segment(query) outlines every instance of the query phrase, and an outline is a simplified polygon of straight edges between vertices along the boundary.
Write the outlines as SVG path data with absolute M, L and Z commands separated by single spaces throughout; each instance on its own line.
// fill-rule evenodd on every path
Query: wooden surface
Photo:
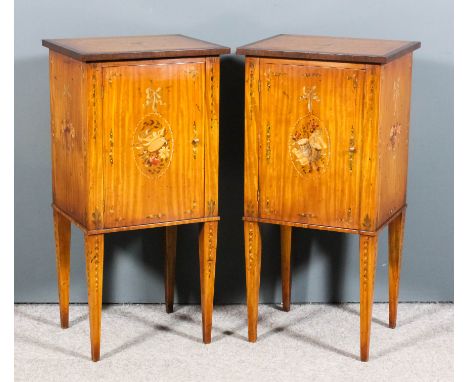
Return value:
M 173 313 L 174 294 L 175 274 L 176 255 L 177 235 L 177 226 L 170 226 L 165 228 L 165 238 L 164 242 L 165 250 L 165 270 L 164 274 L 165 286 L 165 295 L 166 313 Z
M 202 224 L 199 237 L 199 252 L 200 274 L 201 307 L 202 311 L 202 335 L 203 341 L 206 345 L 211 342 L 212 316 L 213 308 L 214 286 L 215 279 L 216 257 L 218 222 L 207 222 Z
M 169 49 L 177 49 L 175 42 L 188 41 L 188 51 L 174 50 L 174 55 L 186 58 L 111 61 L 85 63 L 51 50 L 50 55 L 51 135 L 52 151 L 52 183 L 58 283 L 62 327 L 68 327 L 70 221 L 84 231 L 88 282 L 88 298 L 90 313 L 91 356 L 95 362 L 100 359 L 100 336 L 104 247 L 104 233 L 162 227 L 166 227 L 166 260 L 165 269 L 166 305 L 169 313 L 173 308 L 176 248 L 176 225 L 202 223 L 204 228 L 200 237 L 200 262 L 202 293 L 203 338 L 205 343 L 210 342 L 215 270 L 218 211 L 219 71 L 219 57 L 212 57 L 219 49 L 202 42 L 178 38 L 144 40 L 143 47 L 159 43 L 164 52 L 154 52 L 150 57 L 169 55 Z M 198 57 L 187 58 L 195 54 L 195 46 L 207 48 Z M 110 50 L 119 44 L 111 38 Z M 96 40 L 91 45 L 82 45 L 92 50 Z M 82 56 L 83 61 L 87 61 L 92 56 Z M 134 60 L 143 57 L 131 55 Z
M 282 296 L 283 310 L 287 312 L 290 310 L 291 294 L 291 242 L 292 226 L 280 226 L 281 244 L 281 264 L 282 286 Z
M 53 210 L 55 242 L 57 277 L 61 327 L 65 329 L 69 327 L 69 305 L 70 271 L 70 242 L 71 232 L 70 221 L 58 212 Z
M 246 283 L 247 301 L 248 325 L 248 338 L 249 342 L 255 342 L 257 338 L 258 305 L 260 282 L 262 248 L 259 224 L 251 221 L 244 221 L 244 232 L 245 254 Z
M 388 272 L 389 284 L 389 328 L 396 328 L 399 289 L 402 254 L 404 233 L 405 215 L 406 211 L 404 209 L 388 226 L 389 231 L 388 234 L 389 268 Z
M 283 296 L 284 309 L 288 310 L 290 302 L 290 229 L 296 227 L 360 234 L 361 304 L 361 360 L 368 361 L 378 232 L 384 227 L 389 225 L 389 327 L 395 327 L 400 273 L 406 193 L 412 53 L 397 50 L 395 42 L 378 45 L 356 41 L 351 44 L 340 40 L 339 49 L 352 47 L 356 55 L 370 49 L 392 62 L 380 65 L 370 64 L 368 60 L 356 60 L 355 64 L 338 53 L 327 61 L 286 59 L 281 55 L 273 59 L 270 54 L 247 51 L 245 77 L 245 109 L 244 220 L 249 341 L 256 341 L 258 290 L 260 283 L 260 231 L 257 223 L 268 223 L 281 225 Z M 289 41 L 287 37 L 259 43 L 257 47 L 273 46 L 280 41 Z M 306 38 L 294 39 L 293 46 Z M 321 40 L 324 46 L 335 41 Z
M 52 181 L 53 203 L 65 211 L 76 220 L 85 225 L 87 214 L 87 192 L 88 192 L 86 163 L 84 159 L 87 148 L 86 101 L 84 90 L 83 78 L 85 74 L 85 68 L 84 64 L 54 52 L 50 52 L 49 60 L 50 82 L 51 138 L 52 160 Z
M 158 64 L 122 65 L 103 68 L 104 90 L 103 106 L 104 156 L 104 180 L 105 184 L 104 197 L 104 228 L 108 228 L 146 224 L 157 222 L 199 218 L 204 216 L 204 152 L 203 147 L 205 135 L 204 122 L 205 116 L 204 107 L 205 59 L 161 60 Z M 163 139 L 164 145 L 159 150 L 151 151 L 153 143 L 147 144 L 149 138 L 158 145 L 158 139 Z M 154 134 L 162 134 L 160 138 L 153 139 Z M 160 159 L 164 149 L 166 159 Z M 147 163 L 153 159 L 160 164 Z M 198 140 L 195 148 L 194 139 Z
M 377 181 L 379 200 L 377 212 L 377 226 L 383 223 L 388 217 L 393 215 L 398 208 L 406 202 L 407 177 L 408 169 L 408 153 L 412 70 L 412 55 L 409 54 L 382 67 L 380 79 L 379 134 L 379 144 L 378 151 L 380 156 Z
M 189 57 L 216 56 L 230 53 L 230 48 L 193 38 L 177 34 L 172 35 L 134 36 L 110 37 L 75 38 L 59 39 L 48 39 L 42 40 L 42 45 L 52 50 L 71 57 L 80 61 L 90 62 L 95 61 L 112 61 L 136 59 L 168 58 L 181 57 Z
M 92 360 L 95 362 L 100 360 L 100 337 L 101 327 L 102 305 L 103 266 L 104 256 L 104 235 L 84 235 L 85 245 L 86 267 L 88 291 L 89 320 L 90 326 L 91 352 Z
M 346 62 L 384 64 L 415 50 L 421 46 L 421 43 L 416 41 L 403 41 L 387 40 L 365 39 L 299 35 L 280 34 L 272 37 L 239 47 L 235 53 L 242 55 L 260 57 L 267 57 L 301 59 Z
M 374 290 L 375 270 L 377 257 L 378 243 L 378 237 L 374 236 L 360 235 L 360 353 L 361 361 L 368 361 L 369 355 L 373 300 Z
M 357 229 L 359 225 L 361 155 L 365 149 L 360 145 L 362 130 L 362 103 L 365 72 L 362 66 L 350 64 L 345 66 L 329 63 L 325 66 L 316 62 L 262 59 L 260 64 L 261 80 L 261 102 L 260 113 L 262 120 L 259 130 L 261 151 L 259 165 L 260 191 L 260 217 L 298 222 L 345 228 Z M 304 140 L 309 145 L 315 131 L 320 150 L 313 149 L 321 158 L 309 165 L 301 166 L 295 152 L 301 151 L 299 143 Z M 331 104 L 337 106 L 330 112 Z

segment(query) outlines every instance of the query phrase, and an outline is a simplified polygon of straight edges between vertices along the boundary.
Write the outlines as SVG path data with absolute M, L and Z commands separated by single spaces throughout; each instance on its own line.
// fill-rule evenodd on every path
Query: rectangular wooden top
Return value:
M 341 38 L 334 37 L 281 34 L 237 48 L 236 54 L 249 56 L 302 59 L 379 64 L 384 64 L 407 53 L 414 51 L 420 47 L 421 43 L 417 41 L 378 40 L 374 39 Z
M 56 39 L 42 40 L 42 45 L 50 49 L 84 62 L 97 61 L 109 61 L 143 59 L 186 57 L 209 56 L 215 56 L 230 53 L 230 48 L 193 38 L 181 35 L 154 35 L 152 36 L 101 37 L 91 38 L 67 39 Z

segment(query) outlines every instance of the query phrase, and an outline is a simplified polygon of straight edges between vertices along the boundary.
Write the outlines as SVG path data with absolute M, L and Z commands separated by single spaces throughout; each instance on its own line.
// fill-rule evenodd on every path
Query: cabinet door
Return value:
M 260 115 L 262 123 L 260 129 L 260 216 L 264 218 L 344 228 L 358 228 L 359 218 L 360 146 L 362 130 L 363 95 L 365 72 L 361 66 L 300 61 L 272 60 L 264 59 L 260 68 L 261 89 L 260 96 Z
M 205 63 L 204 59 L 192 60 L 170 60 L 153 63 L 132 64 L 105 68 L 103 72 L 104 93 L 103 108 L 104 143 L 104 222 L 105 228 L 146 224 L 155 222 L 197 218 L 203 216 L 204 196 L 204 89 Z

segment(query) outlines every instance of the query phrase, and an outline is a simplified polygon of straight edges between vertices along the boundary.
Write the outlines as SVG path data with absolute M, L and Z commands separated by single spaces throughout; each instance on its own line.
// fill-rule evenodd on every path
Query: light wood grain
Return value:
M 165 295 L 166 313 L 173 313 L 174 294 L 175 272 L 176 256 L 177 234 L 177 226 L 170 226 L 165 228 L 165 274 L 164 272 L 165 280 Z
M 379 136 L 379 165 L 376 182 L 378 186 L 377 225 L 381 224 L 391 216 L 406 203 L 406 197 L 408 165 L 408 155 L 410 111 L 412 68 L 412 54 L 409 54 L 384 66 L 383 65 L 380 79 Z
M 218 56 L 206 58 L 205 77 L 205 128 L 204 151 L 205 155 L 204 172 L 204 188 L 205 192 L 204 201 L 204 216 L 218 216 L 218 179 L 219 157 L 219 92 L 220 64 Z
M 202 313 L 202 326 L 203 342 L 208 345 L 211 341 L 212 317 L 213 305 L 214 289 L 216 262 L 217 235 L 218 229 L 218 222 L 207 222 L 202 224 L 199 237 L 199 252 L 200 274 L 201 305 Z
M 69 299 L 70 277 L 70 238 L 71 236 L 70 221 L 58 212 L 54 210 L 53 214 L 54 220 L 55 245 L 56 255 L 56 263 L 58 287 L 58 292 L 60 312 L 60 321 L 62 329 L 68 328 L 69 324 Z
M 245 259 L 246 277 L 247 304 L 248 320 L 248 338 L 249 342 L 255 342 L 257 338 L 258 305 L 260 283 L 261 261 L 261 238 L 259 225 L 255 222 L 247 221 L 244 224 Z
M 406 191 L 412 52 L 421 45 L 416 42 L 383 41 L 304 36 L 280 35 L 238 48 L 238 54 L 246 54 L 245 96 L 244 216 L 245 246 L 246 259 L 256 266 L 246 267 L 249 326 L 249 340 L 256 341 L 256 330 L 260 259 L 258 222 L 281 225 L 282 247 L 282 289 L 284 310 L 290 308 L 290 229 L 294 227 L 360 234 L 361 270 L 361 360 L 368 361 L 373 291 L 378 232 L 389 224 L 389 271 L 390 327 L 395 327 L 401 259 L 403 228 L 402 217 L 406 208 Z
M 84 86 L 83 79 L 86 73 L 84 65 L 80 62 L 51 51 L 49 56 L 50 84 L 51 134 L 53 195 L 53 202 L 82 224 L 86 226 L 87 202 L 87 170 L 84 159 L 87 148 L 86 101 L 84 97 Z
M 388 276 L 389 280 L 389 328 L 396 328 L 398 299 L 400 278 L 404 232 L 405 216 L 406 211 L 404 209 L 388 226 L 389 231 L 388 236 L 388 241 L 389 271 Z
M 355 62 L 379 64 L 387 63 L 399 57 L 420 47 L 421 43 L 417 41 L 408 41 L 386 40 L 369 39 L 342 37 L 320 36 L 280 34 L 237 48 L 236 53 L 249 56 L 285 58 L 347 62 Z
M 104 96 L 103 105 L 104 115 L 108 116 L 104 121 L 104 180 L 106 187 L 104 191 L 104 227 L 108 228 L 152 223 L 159 221 L 166 221 L 197 218 L 204 216 L 204 186 L 202 181 L 204 172 L 204 103 L 205 63 L 203 59 L 189 61 L 163 61 L 156 65 L 134 65 L 104 68 Z M 139 125 L 146 122 L 145 118 L 160 124 L 166 135 L 169 163 L 161 173 L 150 176 L 146 171 L 150 166 L 135 154 L 136 147 L 143 147 L 135 141 L 136 137 L 145 133 L 144 127 Z M 157 92 L 161 102 L 153 108 L 153 96 L 149 105 L 146 102 L 148 88 L 152 92 Z M 199 139 L 196 156 L 193 150 L 193 139 Z
M 292 226 L 286 226 L 280 225 L 281 241 L 281 264 L 282 286 L 282 294 L 283 310 L 287 312 L 290 310 L 291 298 L 291 242 Z
M 259 59 L 247 57 L 245 61 L 245 121 L 244 164 L 244 216 L 249 217 L 258 217 L 259 209 L 259 139 L 258 132 L 260 121 L 259 107 L 260 103 L 259 84 Z
M 260 217 L 274 219 L 280 217 L 285 220 L 313 224 L 356 229 L 359 225 L 361 155 L 365 149 L 361 145 L 362 100 L 363 95 L 365 71 L 359 66 L 348 64 L 346 68 L 329 63 L 327 67 L 306 61 L 292 61 L 282 60 L 278 63 L 262 58 L 260 68 L 262 80 L 261 87 L 261 108 L 262 122 L 259 130 L 262 150 L 260 157 Z M 297 133 L 300 139 L 310 139 L 311 132 L 302 133 L 303 127 L 313 122 L 317 124 L 324 147 L 318 169 L 304 174 L 307 166 L 299 167 L 293 151 L 298 149 L 292 143 Z M 316 100 L 309 101 L 305 93 L 313 92 Z M 332 113 L 330 109 L 331 105 L 336 105 Z M 279 184 L 275 179 L 282 179 Z
M 371 329 L 372 313 L 374 290 L 375 270 L 377 257 L 378 243 L 378 237 L 374 236 L 360 235 L 360 337 L 361 361 L 368 361 L 369 355 Z
M 102 303 L 103 270 L 104 252 L 104 235 L 84 235 L 85 243 L 86 267 L 87 275 L 88 297 L 90 331 L 91 347 L 91 356 L 93 361 L 96 362 L 100 360 L 100 337 L 101 325 Z

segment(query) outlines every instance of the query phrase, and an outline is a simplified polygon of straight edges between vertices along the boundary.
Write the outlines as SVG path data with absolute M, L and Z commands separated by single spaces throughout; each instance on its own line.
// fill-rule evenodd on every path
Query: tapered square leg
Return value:
M 288 226 L 280 225 L 281 239 L 281 263 L 282 285 L 282 292 L 283 310 L 287 312 L 290 310 L 291 282 L 291 239 L 292 227 Z
M 69 295 L 70 273 L 70 238 L 71 232 L 70 225 L 70 221 L 61 214 L 54 210 L 53 214 L 54 220 L 55 250 L 56 248 L 56 262 L 58 286 L 58 291 L 60 310 L 60 322 L 62 328 L 68 328 L 69 324 Z
M 391 222 L 390 222 L 388 227 L 389 233 L 388 232 L 389 270 L 389 328 L 395 328 L 396 326 L 399 288 L 402 251 L 404 234 L 405 212 L 403 209 L 402 213 Z
M 174 292 L 175 274 L 176 252 L 177 230 L 177 226 L 169 226 L 165 228 L 165 291 L 165 295 L 166 313 L 173 313 Z
M 100 339 L 101 323 L 102 301 L 103 268 L 104 252 L 104 234 L 98 235 L 85 235 L 85 246 L 86 262 L 88 293 L 88 300 L 90 329 L 91 351 L 92 360 L 96 362 L 100 359 Z
M 244 221 L 245 253 L 246 279 L 247 300 L 248 322 L 248 340 L 251 342 L 255 342 L 257 338 L 258 306 L 260 281 L 261 261 L 261 237 L 258 223 L 249 221 Z
M 200 273 L 201 304 L 202 314 L 202 323 L 203 341 L 206 345 L 211 342 L 212 319 L 215 275 L 216 258 L 217 238 L 218 221 L 202 223 L 202 227 L 199 238 L 199 251 Z
M 360 235 L 360 349 L 361 361 L 367 361 L 369 357 L 369 352 L 371 327 L 373 298 L 375 273 L 375 269 L 377 256 L 378 239 L 377 235 L 374 236 Z

